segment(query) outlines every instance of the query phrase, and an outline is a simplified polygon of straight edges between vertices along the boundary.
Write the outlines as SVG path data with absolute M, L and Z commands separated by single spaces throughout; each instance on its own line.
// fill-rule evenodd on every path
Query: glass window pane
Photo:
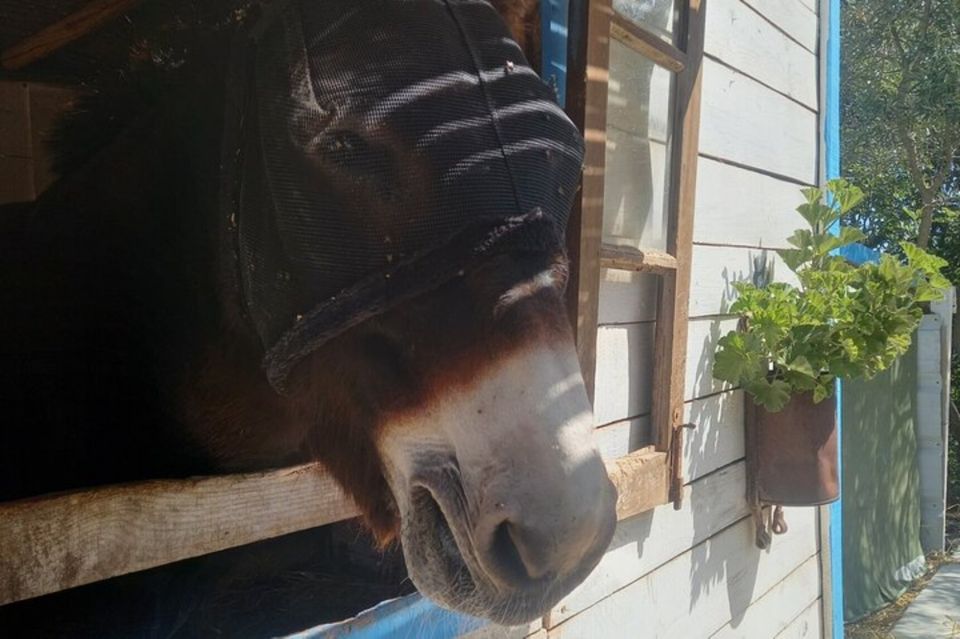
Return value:
M 672 120 L 672 92 L 673 74 L 660 67 L 619 41 L 611 40 L 607 119 L 606 163 L 604 187 L 603 239 L 606 243 L 661 250 L 666 248 L 668 225 L 667 208 L 669 143 Z
M 613 9 L 622 16 L 658 35 L 667 41 L 672 42 L 674 29 L 677 19 L 674 0 L 613 0 Z

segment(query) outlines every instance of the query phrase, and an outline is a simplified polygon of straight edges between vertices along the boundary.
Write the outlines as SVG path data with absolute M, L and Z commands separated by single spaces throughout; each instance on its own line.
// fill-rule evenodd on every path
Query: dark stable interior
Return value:
M 343 522 L 172 564 L 9 605 L 0 606 L 0 637 L 262 637 L 288 634 L 349 617 L 384 600 L 413 592 L 398 547 L 381 552 L 356 522 Z M 188 43 L 199 32 L 221 29 L 256 3 L 250 0 L 152 0 L 138 4 L 126 14 L 20 71 L 0 70 L 0 80 L 49 82 L 89 88 L 134 76 L 145 69 L 148 75 L 169 66 L 174 69 L 189 52 Z M 0 51 L 87 5 L 90 0 L 0 0 Z

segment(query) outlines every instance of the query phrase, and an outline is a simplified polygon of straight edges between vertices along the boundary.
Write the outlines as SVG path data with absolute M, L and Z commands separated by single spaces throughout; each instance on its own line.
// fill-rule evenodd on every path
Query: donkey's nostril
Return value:
M 508 520 L 501 523 L 495 529 L 490 551 L 490 561 L 494 564 L 501 576 L 510 581 L 521 583 L 530 580 L 539 580 L 549 576 L 554 576 L 566 568 L 563 564 L 564 555 L 551 539 L 551 535 L 543 535 Z
M 536 579 L 539 575 L 531 574 L 530 567 L 524 562 L 521 550 L 517 545 L 516 530 L 513 524 L 508 521 L 504 521 L 495 528 L 490 550 L 491 560 L 502 575 L 511 581 L 521 581 L 532 578 Z

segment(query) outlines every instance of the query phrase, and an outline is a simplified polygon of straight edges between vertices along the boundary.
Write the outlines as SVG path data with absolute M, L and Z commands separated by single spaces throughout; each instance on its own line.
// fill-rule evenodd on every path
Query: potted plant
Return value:
M 780 282 L 759 286 L 744 281 L 734 285 L 739 295 L 730 310 L 741 317 L 740 328 L 720 338 L 715 356 L 713 376 L 742 388 L 753 401 L 747 401 L 748 462 L 755 496 L 760 503 L 783 505 L 818 505 L 838 498 L 835 401 L 827 401 L 833 396 L 836 379 L 873 378 L 907 351 L 923 314 L 922 304 L 942 297 L 942 289 L 950 284 L 940 272 L 946 262 L 905 241 L 901 245 L 904 261 L 885 253 L 878 262 L 853 266 L 836 251 L 865 237 L 858 229 L 839 226 L 840 219 L 862 200 L 863 191 L 843 180 L 833 180 L 823 188 L 804 189 L 805 202 L 797 209 L 808 225 L 787 239 L 792 248 L 777 252 L 796 274 L 800 287 Z

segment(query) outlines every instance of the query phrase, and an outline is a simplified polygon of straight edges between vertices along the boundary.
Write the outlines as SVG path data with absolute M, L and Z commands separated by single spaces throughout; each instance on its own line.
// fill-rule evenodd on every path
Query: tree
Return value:
M 911 240 L 938 253 L 958 253 L 956 224 L 960 207 L 960 11 L 960 0 L 844 0 L 842 15 L 843 66 L 842 71 L 842 154 L 845 175 L 871 196 L 857 220 L 876 246 L 895 246 L 898 240 Z M 943 244 L 949 234 L 950 246 Z

